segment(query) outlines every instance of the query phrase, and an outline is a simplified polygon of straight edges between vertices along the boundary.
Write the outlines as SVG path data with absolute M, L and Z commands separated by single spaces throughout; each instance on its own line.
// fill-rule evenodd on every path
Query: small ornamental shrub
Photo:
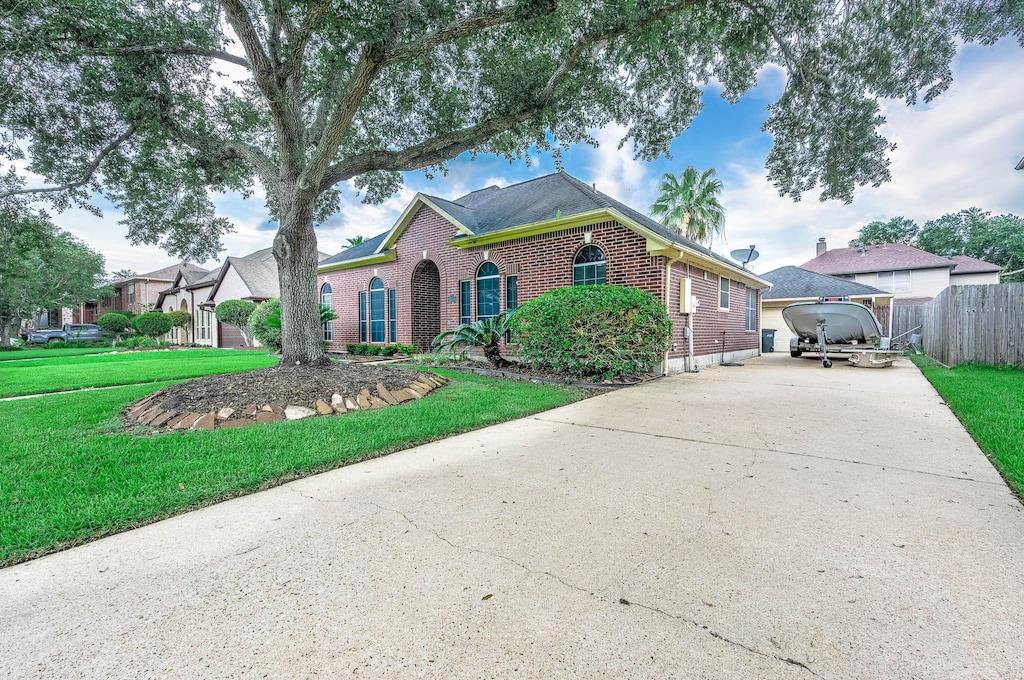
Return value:
M 280 298 L 275 298 L 259 304 L 249 317 L 249 329 L 255 338 L 265 347 L 275 352 L 280 352 L 282 348 L 280 321 Z M 276 328 L 267 322 L 272 316 L 276 321 Z
M 129 330 L 131 326 L 129 317 L 123 314 L 116 312 L 111 312 L 102 315 L 97 320 L 97 325 L 104 331 L 113 334 L 115 343 L 121 340 L 121 335 Z
M 185 330 L 186 342 L 188 337 L 188 331 L 191 323 L 192 317 L 190 313 L 184 310 L 173 310 L 168 313 L 168 317 L 171 319 L 173 327 Z
M 161 343 L 154 338 L 146 335 L 135 335 L 126 338 L 120 342 L 119 347 L 126 349 L 153 349 L 161 347 Z
M 132 321 L 132 325 L 138 333 L 155 338 L 169 332 L 173 326 L 170 317 L 166 314 L 160 311 L 150 311 L 136 316 Z
M 219 303 L 215 309 L 215 318 L 222 323 L 237 327 L 241 333 L 246 347 L 253 345 L 251 338 L 250 319 L 256 308 L 256 304 L 250 301 L 237 299 L 232 299 Z
M 511 330 L 522 361 L 535 368 L 551 370 L 575 378 L 611 379 L 650 371 L 656 363 L 663 360 L 669 345 L 671 326 L 665 307 L 654 295 L 636 288 L 610 285 L 590 285 L 552 290 L 521 306 L 511 320 Z
M 494 317 L 480 319 L 473 323 L 463 324 L 452 330 L 441 333 L 432 342 L 432 347 L 437 357 L 449 355 L 456 358 L 465 359 L 471 347 L 481 347 L 486 358 L 492 366 L 499 369 L 508 367 L 514 363 L 501 356 L 499 343 L 510 331 L 510 321 L 515 315 L 515 311 L 504 310 Z
M 413 346 L 399 343 L 387 345 L 374 345 L 362 343 L 358 344 L 346 344 L 346 351 L 351 355 L 382 356 L 389 357 L 400 353 L 409 355 L 413 355 L 417 349 Z

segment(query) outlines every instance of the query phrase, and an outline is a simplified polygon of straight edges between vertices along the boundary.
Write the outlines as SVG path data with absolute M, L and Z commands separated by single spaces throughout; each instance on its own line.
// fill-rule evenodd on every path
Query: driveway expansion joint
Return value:
M 848 459 L 767 447 L 757 448 L 747 445 L 639 431 L 593 424 L 570 421 L 552 420 L 534 416 L 531 419 L 550 424 L 587 428 L 683 442 L 753 451 L 760 451 L 814 459 L 876 468 L 885 471 L 896 471 L 937 477 L 959 481 L 964 481 L 992 486 L 1005 486 L 1005 481 L 991 481 L 962 476 L 903 467 Z

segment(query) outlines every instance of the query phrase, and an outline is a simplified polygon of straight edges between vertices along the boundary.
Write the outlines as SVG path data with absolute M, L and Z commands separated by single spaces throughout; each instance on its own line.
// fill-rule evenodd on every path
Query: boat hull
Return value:
M 841 301 L 795 303 L 782 309 L 782 316 L 791 330 L 799 339 L 801 344 L 818 344 L 818 323 L 823 320 L 825 338 L 827 345 L 862 345 L 877 346 L 881 343 L 882 333 L 881 326 L 869 308 L 859 303 Z

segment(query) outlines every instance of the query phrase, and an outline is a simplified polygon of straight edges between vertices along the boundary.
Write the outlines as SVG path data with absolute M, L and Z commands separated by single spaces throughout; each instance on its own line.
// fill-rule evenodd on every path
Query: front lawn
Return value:
M 111 353 L 94 356 L 58 356 L 22 361 L 5 361 L 0 364 L 0 398 L 72 390 L 87 387 L 103 387 L 182 379 L 214 374 L 236 372 L 274 366 L 279 359 L 267 355 L 267 350 L 247 351 L 216 349 L 187 349 L 183 350 Z
M 126 406 L 168 383 L 50 396 L 0 403 L 0 420 L 9 436 L 0 439 L 0 567 L 292 479 L 443 437 L 570 403 L 586 395 L 582 391 L 561 387 L 512 382 L 437 370 L 453 380 L 448 386 L 402 406 L 239 429 L 135 436 L 122 432 L 119 414 Z
M 949 405 L 1018 496 L 1024 497 L 1024 369 L 1020 368 L 965 364 L 949 370 L 928 357 L 922 355 L 910 357 Z
M 44 349 L 36 347 L 7 351 L 0 351 L 0 362 L 7 361 L 44 358 L 64 357 L 106 353 L 120 351 L 125 351 L 120 348 L 108 347 L 95 347 L 89 348 L 73 347 L 49 349 Z

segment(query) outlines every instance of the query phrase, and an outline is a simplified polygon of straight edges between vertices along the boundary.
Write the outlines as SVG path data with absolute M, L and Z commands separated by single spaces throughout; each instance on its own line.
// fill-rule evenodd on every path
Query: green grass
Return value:
M 135 436 L 121 431 L 120 412 L 129 404 L 169 383 L 124 387 L 89 393 L 57 395 L 0 403 L 0 421 L 9 435 L 0 439 L 0 567 L 295 478 L 500 421 L 512 419 L 578 400 L 586 394 L 569 388 L 503 381 L 439 370 L 454 382 L 424 398 L 397 407 L 239 429 Z
M 910 357 L 949 405 L 1016 494 L 1024 499 L 1024 369 L 1020 368 L 965 364 L 952 369 L 947 369 L 928 357 L 923 355 Z
M 161 352 L 130 352 L 92 356 L 62 356 L 24 361 L 7 361 L 0 364 L 0 398 L 72 390 L 87 387 L 103 387 L 182 379 L 212 374 L 236 372 L 274 366 L 279 359 L 267 356 L 266 351 L 243 351 L 212 349 L 190 349 Z
M 73 348 L 50 349 L 26 349 L 11 351 L 4 351 L 0 352 L 0 362 L 29 359 L 63 357 L 76 356 L 92 354 L 98 354 L 118 351 L 119 348 L 105 347 L 86 348 L 72 347 Z

